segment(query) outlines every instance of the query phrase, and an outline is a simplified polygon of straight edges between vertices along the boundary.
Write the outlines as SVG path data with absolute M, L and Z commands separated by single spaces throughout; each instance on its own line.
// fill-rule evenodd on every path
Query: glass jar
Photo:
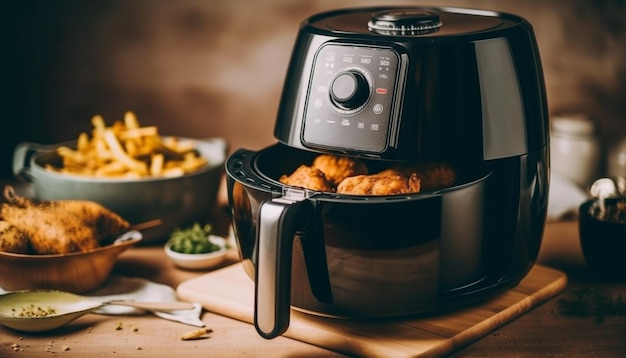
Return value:
M 554 115 L 551 120 L 551 137 L 550 141 L 551 163 L 551 171 L 570 180 L 582 188 L 587 189 L 595 180 L 601 176 L 602 160 L 602 150 L 599 135 L 599 125 L 591 116 L 584 114 L 571 114 L 567 115 Z

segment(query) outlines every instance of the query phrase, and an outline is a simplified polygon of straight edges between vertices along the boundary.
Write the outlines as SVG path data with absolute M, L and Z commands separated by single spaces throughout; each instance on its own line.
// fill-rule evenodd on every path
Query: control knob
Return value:
M 351 69 L 338 74 L 331 80 L 331 84 L 329 90 L 331 101 L 340 109 L 352 112 L 360 109 L 367 103 L 370 98 L 371 92 L 371 88 L 369 82 L 364 73 L 356 69 Z

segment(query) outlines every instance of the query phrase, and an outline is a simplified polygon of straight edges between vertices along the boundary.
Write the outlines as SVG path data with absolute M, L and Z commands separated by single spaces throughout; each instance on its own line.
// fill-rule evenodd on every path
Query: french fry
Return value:
M 123 146 L 126 151 L 127 154 L 131 157 L 138 157 L 139 147 L 136 142 L 137 141 L 129 140 L 125 140 Z
M 99 177 L 103 177 L 120 176 L 124 174 L 127 170 L 126 166 L 122 163 L 118 161 L 114 161 L 97 167 L 93 173 L 94 176 Z
M 89 146 L 89 139 L 88 134 L 83 132 L 83 133 L 80 134 L 77 140 L 77 150 L 79 151 L 83 151 L 83 152 L 87 150 Z
M 173 168 L 168 168 L 162 171 L 164 172 L 162 173 L 164 177 L 175 177 L 179 176 L 184 175 L 185 171 L 180 167 L 171 167 Z
M 150 174 L 154 176 L 158 176 L 162 174 L 163 170 L 164 157 L 163 154 L 157 153 L 158 154 L 153 154 L 152 157 L 150 169 Z
M 194 150 L 195 148 L 192 143 L 187 143 L 187 144 L 180 142 L 179 138 L 173 137 L 168 137 L 170 138 L 166 138 L 163 142 L 163 146 L 164 145 L 170 149 L 181 154 L 187 152 Z
M 180 337 L 181 340 L 191 340 L 198 339 L 205 335 L 213 332 L 213 330 L 209 328 L 204 327 L 202 328 L 201 328 L 183 333 Z
M 124 139 L 139 138 L 151 136 L 157 136 L 158 132 L 157 128 L 153 126 L 145 127 L 129 129 L 124 130 L 120 134 L 120 139 Z
M 105 129 L 105 123 L 103 117 L 99 115 L 94 115 L 91 122 L 93 127 L 95 131 L 100 131 Z
M 111 151 L 112 156 L 117 160 L 123 163 L 126 167 L 132 171 L 136 171 L 140 174 L 147 173 L 147 167 L 145 163 L 134 159 L 127 154 L 121 146 L 113 129 L 105 129 L 104 138 L 108 146 Z
M 124 116 L 124 123 L 127 129 L 135 129 L 140 127 L 136 116 L 134 112 L 128 111 L 127 111 Z

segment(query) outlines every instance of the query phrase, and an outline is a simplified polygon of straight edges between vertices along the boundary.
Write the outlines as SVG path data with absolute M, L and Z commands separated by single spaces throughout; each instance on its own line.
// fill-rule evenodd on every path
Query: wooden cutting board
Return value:
M 517 286 L 490 300 L 478 305 L 443 314 L 423 316 L 381 321 L 348 320 L 319 317 L 292 310 L 290 326 L 284 336 L 346 354 L 373 357 L 397 357 L 440 356 L 448 354 L 465 346 L 521 315 L 562 291 L 567 283 L 567 277 L 563 272 L 536 264 L 529 273 Z M 183 282 L 177 288 L 177 293 L 182 300 L 198 302 L 209 311 L 249 323 L 253 323 L 254 285 L 239 263 Z

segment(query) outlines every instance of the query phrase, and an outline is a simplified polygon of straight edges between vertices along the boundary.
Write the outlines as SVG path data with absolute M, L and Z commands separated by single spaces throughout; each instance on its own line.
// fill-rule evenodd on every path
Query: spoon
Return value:
M 121 305 L 144 309 L 149 311 L 166 312 L 194 309 L 194 304 L 183 302 L 146 302 L 118 300 L 102 302 L 71 293 L 55 290 L 34 290 L 32 291 L 16 291 L 0 295 L 0 323 L 10 328 L 22 331 L 37 332 L 52 330 L 63 326 L 85 314 L 106 305 Z

